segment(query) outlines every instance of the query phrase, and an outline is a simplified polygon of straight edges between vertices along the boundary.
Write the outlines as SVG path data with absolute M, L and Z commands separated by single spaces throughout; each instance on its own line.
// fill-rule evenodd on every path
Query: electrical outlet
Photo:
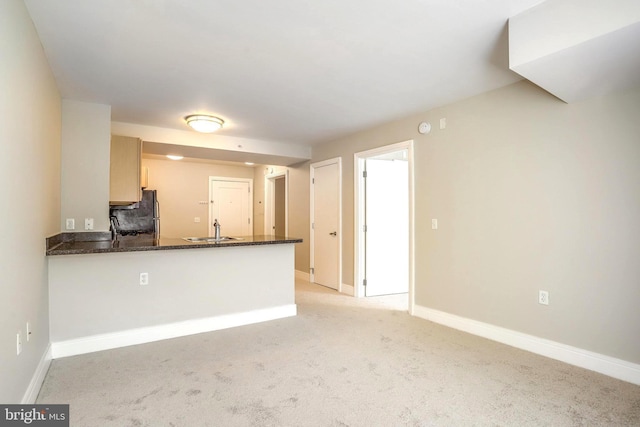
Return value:
M 67 218 L 65 224 L 66 224 L 66 228 L 67 230 L 71 230 L 75 229 L 75 220 L 72 218 Z
M 194 223 L 200 223 L 201 221 L 200 217 L 194 217 Z
M 549 305 L 549 295 L 548 291 L 540 290 L 539 291 L 539 301 L 538 299 L 539 304 L 548 305 Z
M 93 230 L 94 226 L 94 219 L 92 218 L 85 218 L 85 230 Z
M 149 277 L 148 273 L 140 273 L 140 285 L 148 285 L 149 283 Z
M 22 350 L 21 331 L 18 331 L 17 335 L 17 339 L 16 343 L 17 347 L 16 346 L 17 354 L 18 355 L 20 355 L 22 351 Z

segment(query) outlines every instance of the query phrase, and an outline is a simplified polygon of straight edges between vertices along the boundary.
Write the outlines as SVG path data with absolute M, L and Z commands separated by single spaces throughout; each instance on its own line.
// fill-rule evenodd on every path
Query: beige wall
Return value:
M 143 167 L 148 167 L 149 173 L 149 184 L 148 189 L 154 189 L 158 191 L 158 198 L 160 205 L 160 219 L 161 235 L 165 237 L 206 236 L 208 232 L 208 204 L 200 204 L 199 201 L 209 201 L 209 177 L 213 176 L 254 179 L 254 170 L 250 167 L 220 165 L 204 162 L 196 162 L 184 160 L 177 161 L 143 158 L 142 163 Z M 201 223 L 194 222 L 194 217 L 200 217 Z M 224 233 L 224 224 L 221 225 Z
M 63 100 L 62 107 L 62 172 L 61 229 L 65 229 L 66 218 L 75 218 L 75 231 L 85 231 L 84 226 L 85 218 L 94 218 L 94 231 L 108 231 L 110 226 L 109 219 L 109 187 L 111 106 L 67 100 Z
M 288 167 L 267 165 L 255 166 L 255 173 L 254 182 L 256 190 L 254 194 L 254 231 L 255 235 L 264 234 L 265 180 L 265 175 L 281 172 L 285 170 L 289 171 L 288 178 L 289 204 L 288 209 L 289 237 L 303 238 L 304 242 L 295 245 L 295 269 L 305 273 L 309 273 L 309 161 Z
M 45 238 L 60 231 L 60 180 L 61 100 L 54 80 L 31 20 L 21 0 L 5 0 L 0 2 L 0 37 L 1 42 L 0 81 L 0 197 L 2 216 L 0 223 L 0 263 L 2 296 L 0 300 L 0 333 L 2 337 L 0 348 L 0 403 L 20 403 L 48 346 L 49 338 L 47 263 L 44 254 Z M 16 333 L 22 330 L 23 352 L 16 357 Z M 33 332 L 28 343 L 25 338 L 27 321 Z
M 375 128 L 334 142 L 314 147 L 313 162 L 343 156 L 343 283 L 353 284 L 353 156 L 355 152 L 411 139 L 415 140 L 416 228 L 416 304 L 630 361 L 640 363 L 640 342 L 637 338 L 640 321 L 640 263 L 640 131 L 640 89 L 574 104 L 565 104 L 528 82 L 522 82 L 466 100 Z M 435 129 L 428 136 L 417 133 L 417 124 L 428 119 Z M 550 291 L 550 306 L 537 304 L 538 289 Z M 439 118 L 447 118 L 447 129 L 438 130 Z M 439 230 L 430 229 L 430 218 L 438 218 Z M 294 209 L 301 211 L 309 205 L 304 203 Z
M 264 235 L 264 225 L 265 187 L 265 175 L 269 167 L 266 165 L 256 165 L 254 168 L 254 197 L 253 204 L 254 214 L 253 218 L 254 222 L 254 235 Z
M 310 257 L 309 246 L 310 212 L 309 181 L 310 173 L 309 168 L 310 162 L 305 162 L 289 167 L 289 235 L 293 237 L 302 238 L 304 241 L 295 245 L 295 269 L 304 273 L 309 273 Z

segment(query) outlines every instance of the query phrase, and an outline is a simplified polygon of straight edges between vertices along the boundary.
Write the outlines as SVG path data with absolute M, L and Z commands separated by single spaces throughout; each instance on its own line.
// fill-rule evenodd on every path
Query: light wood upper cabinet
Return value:
M 141 187 L 142 189 L 146 189 L 148 187 L 148 183 L 149 173 L 148 167 L 142 167 L 141 170 L 141 179 L 140 177 Z
M 134 203 L 140 201 L 142 196 L 141 187 L 141 166 L 142 142 L 139 138 L 111 135 L 111 142 L 110 167 L 110 205 L 121 205 Z

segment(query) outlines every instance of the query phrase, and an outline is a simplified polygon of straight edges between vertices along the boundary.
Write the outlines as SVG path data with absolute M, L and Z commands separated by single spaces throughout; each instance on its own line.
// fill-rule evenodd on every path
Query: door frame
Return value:
M 315 197 L 314 182 L 315 169 L 321 167 L 336 164 L 338 165 L 338 241 L 338 292 L 343 292 L 342 273 L 342 247 L 343 243 L 342 232 L 342 157 L 337 157 L 310 164 L 310 178 L 309 182 L 310 188 L 310 272 L 310 282 L 314 283 L 315 252 L 314 247 L 315 243 L 314 228 L 315 217 L 314 212 L 314 201 Z
M 273 229 L 275 225 L 275 181 L 280 178 L 285 179 L 285 236 L 289 235 L 289 184 L 289 169 L 270 173 L 265 176 L 265 184 L 264 231 L 265 236 L 274 234 Z
M 415 233 L 414 166 L 413 140 L 408 140 L 365 151 L 354 153 L 354 270 L 354 292 L 356 297 L 365 297 L 364 279 L 365 271 L 364 259 L 365 249 L 364 245 L 365 241 L 364 231 L 365 217 L 365 200 L 363 180 L 363 174 L 366 157 L 367 158 L 407 149 L 409 196 L 409 289 L 408 293 L 409 303 L 409 313 L 413 315 L 415 302 L 415 256 L 414 237 Z
M 249 225 L 250 235 L 254 236 L 253 227 L 254 222 L 253 215 L 253 178 L 247 178 L 224 177 L 218 176 L 209 176 L 208 183 L 209 181 L 208 196 L 209 201 L 208 216 L 208 227 L 207 225 L 208 236 L 212 236 L 212 221 L 214 220 L 213 215 L 213 206 L 212 193 L 214 181 L 248 182 L 249 186 L 249 193 L 248 197 L 249 205 L 248 209 L 249 219 Z

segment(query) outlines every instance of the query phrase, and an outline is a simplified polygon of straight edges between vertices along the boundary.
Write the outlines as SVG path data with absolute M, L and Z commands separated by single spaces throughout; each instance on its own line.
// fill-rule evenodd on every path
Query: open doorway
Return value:
M 286 179 L 283 177 L 279 177 L 275 179 L 274 198 L 274 224 L 273 229 L 276 236 L 287 236 L 286 227 Z
M 264 233 L 266 235 L 288 236 L 288 185 L 289 181 L 288 176 L 288 170 L 269 174 L 265 176 L 265 210 Z
M 413 311 L 413 141 L 408 141 L 355 154 L 354 180 L 356 185 L 356 195 L 355 218 L 356 226 L 355 241 L 355 284 L 356 296 L 373 296 L 395 294 L 406 294 L 408 302 L 409 312 Z

